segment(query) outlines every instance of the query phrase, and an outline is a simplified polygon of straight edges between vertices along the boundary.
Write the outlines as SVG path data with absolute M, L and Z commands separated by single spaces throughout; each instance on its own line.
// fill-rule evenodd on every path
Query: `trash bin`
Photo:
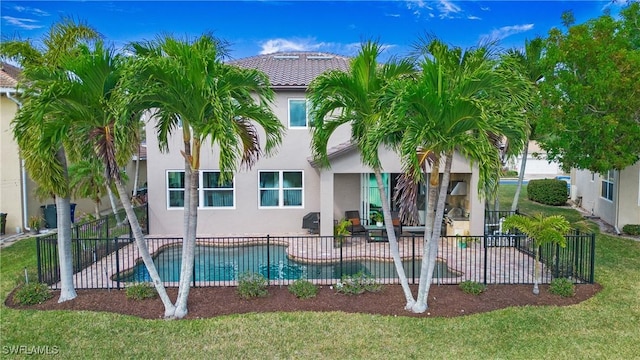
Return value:
M 0 235 L 5 235 L 6 221 L 7 213 L 0 213 Z
M 45 228 L 57 228 L 57 208 L 55 204 L 50 204 L 45 206 L 41 206 L 43 217 L 45 220 Z M 76 203 L 70 203 L 70 217 L 71 223 L 75 223 L 75 213 Z
M 75 209 L 77 204 L 75 203 L 71 203 L 70 206 L 70 217 L 71 223 L 74 223 L 75 221 L 75 215 L 74 217 Z
M 50 229 L 57 228 L 57 209 L 55 204 L 50 204 L 45 206 L 41 206 L 42 214 L 43 217 L 45 221 L 45 227 Z

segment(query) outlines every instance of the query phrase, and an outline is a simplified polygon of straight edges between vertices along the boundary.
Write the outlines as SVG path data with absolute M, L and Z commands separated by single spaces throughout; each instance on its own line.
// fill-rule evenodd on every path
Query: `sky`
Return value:
M 545 37 L 552 27 L 562 28 L 561 13 L 572 10 L 577 24 L 609 11 L 615 16 L 626 0 L 602 1 L 452 1 L 399 0 L 389 1 L 124 1 L 20 1 L 2 0 L 0 4 L 2 39 L 32 40 L 37 44 L 53 23 L 66 16 L 86 22 L 102 34 L 106 42 L 119 49 L 133 41 L 151 40 L 162 34 L 170 34 L 183 38 L 193 38 L 208 32 L 229 43 L 230 56 L 234 59 L 282 51 L 316 51 L 352 56 L 357 53 L 358 45 L 364 40 L 377 40 L 386 47 L 385 56 L 406 56 L 421 38 L 435 36 L 451 45 L 467 48 L 489 40 L 498 40 L 501 48 L 523 48 L 525 40 L 540 36 Z

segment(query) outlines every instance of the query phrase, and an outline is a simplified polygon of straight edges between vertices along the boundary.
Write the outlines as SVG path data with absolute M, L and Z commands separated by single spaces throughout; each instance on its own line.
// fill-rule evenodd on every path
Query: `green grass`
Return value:
M 448 359 L 535 359 L 595 358 L 602 359 L 637 359 L 640 349 L 640 243 L 600 234 L 597 238 L 596 261 L 596 281 L 603 285 L 603 290 L 593 298 L 577 305 L 566 307 L 529 307 L 509 308 L 489 313 L 453 318 L 412 318 L 340 313 L 272 313 L 225 316 L 212 319 L 173 321 L 147 320 L 114 314 L 86 312 L 15 310 L 0 306 L 0 349 L 5 355 L 10 346 L 47 346 L 58 349 L 61 358 L 248 358 L 390 358 L 405 359 L 434 357 Z M 4 300 L 14 286 L 15 274 L 35 264 L 35 240 L 29 239 L 2 250 L 0 254 L 0 294 Z M 540 206 L 546 212 L 571 213 L 571 209 L 552 209 Z M 524 200 L 521 208 L 534 209 L 539 207 Z M 574 222 L 581 219 L 573 214 Z

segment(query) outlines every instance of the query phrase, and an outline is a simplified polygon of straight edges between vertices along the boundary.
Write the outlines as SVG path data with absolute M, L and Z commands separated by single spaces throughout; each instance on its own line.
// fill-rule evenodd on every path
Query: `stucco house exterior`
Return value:
M 13 131 L 11 123 L 21 105 L 20 92 L 18 85 L 21 69 L 1 61 L 0 77 L 0 212 L 7 214 L 6 218 L 5 235 L 20 233 L 28 229 L 29 216 L 42 216 L 41 206 L 45 205 L 54 204 L 54 198 L 42 200 L 35 195 L 37 184 L 32 181 L 23 164 L 18 146 L 13 137 Z M 75 216 L 76 220 L 84 214 L 94 214 L 94 203 L 87 199 L 77 199 L 73 198 L 71 203 L 75 203 Z M 138 183 L 143 185 L 146 181 L 146 148 L 142 145 L 140 155 L 141 160 Z M 132 161 L 126 170 L 130 177 L 129 185 L 131 189 L 135 172 L 135 161 Z M 102 213 L 110 211 L 110 203 L 105 196 L 99 209 Z
M 321 169 L 312 161 L 310 148 L 312 119 L 308 118 L 306 92 L 309 82 L 325 71 L 334 69 L 348 70 L 350 58 L 328 53 L 306 52 L 291 52 L 256 56 L 232 61 L 234 65 L 247 68 L 256 68 L 266 73 L 276 94 L 272 110 L 286 127 L 286 134 L 275 156 L 261 158 L 252 169 L 237 171 L 231 183 L 218 185 L 218 150 L 203 144 L 201 155 L 198 225 L 198 235 L 305 235 L 310 230 L 302 227 L 305 215 L 318 212 L 320 219 L 318 233 L 323 236 L 333 236 L 334 222 L 344 217 L 345 211 L 358 210 L 366 222 L 370 212 L 381 204 L 371 169 L 361 165 L 359 152 L 350 142 L 350 128 L 346 125 L 338 128 L 329 142 L 330 169 Z M 183 227 L 184 161 L 180 152 L 183 145 L 180 132 L 169 138 L 169 153 L 160 153 L 155 130 L 155 120 L 151 117 L 146 124 L 150 233 L 181 236 Z M 458 183 L 464 191 L 448 196 L 447 201 L 456 221 L 449 229 L 462 235 L 466 233 L 482 235 L 484 225 L 484 202 L 477 197 L 478 171 L 456 153 L 453 163 L 451 189 Z M 380 153 L 389 199 L 393 198 L 394 187 L 401 170 L 400 158 L 394 153 L 382 148 Z
M 572 170 L 572 199 L 582 208 L 593 215 L 599 217 L 604 221 L 613 226 L 618 232 L 622 231 L 623 226 L 629 224 L 640 224 L 640 161 L 620 171 L 610 171 L 605 174 L 594 173 L 586 170 Z
M 530 140 L 529 143 L 528 153 L 526 162 L 525 175 L 524 173 L 525 178 L 541 178 L 545 177 L 552 178 L 558 175 L 562 175 L 564 172 L 557 161 L 549 161 L 547 158 L 546 151 L 540 147 L 538 143 L 534 140 Z M 507 168 L 518 172 L 520 171 L 523 158 L 522 152 L 519 156 L 507 160 Z

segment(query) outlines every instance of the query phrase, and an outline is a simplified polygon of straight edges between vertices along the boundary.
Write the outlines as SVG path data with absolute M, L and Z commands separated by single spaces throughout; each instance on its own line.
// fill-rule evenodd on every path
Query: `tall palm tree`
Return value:
M 226 44 L 209 34 L 205 34 L 192 41 L 165 36 L 150 42 L 132 44 L 131 48 L 137 56 L 137 65 L 131 77 L 134 100 L 150 111 L 157 121 L 156 130 L 161 150 L 168 151 L 169 135 L 181 125 L 184 147 L 182 151 L 185 163 L 184 232 L 181 272 L 175 317 L 182 318 L 187 314 L 187 299 L 190 287 L 197 229 L 198 189 L 201 147 L 204 141 L 219 145 L 219 167 L 222 181 L 230 181 L 240 165 L 251 167 L 263 153 L 271 154 L 282 141 L 284 126 L 272 112 L 270 106 L 274 97 L 267 76 L 258 70 L 244 69 L 224 63 Z M 266 137 L 263 145 L 259 139 L 257 126 L 262 128 Z
M 543 38 L 537 37 L 532 40 L 525 41 L 525 46 L 524 51 L 517 49 L 512 49 L 507 52 L 506 56 L 512 58 L 511 63 L 515 62 L 518 66 L 518 70 L 523 77 L 530 82 L 533 87 L 537 87 L 538 82 L 543 79 L 543 65 L 542 67 L 544 43 Z M 517 185 L 511 207 L 512 213 L 517 210 L 519 199 L 524 177 L 529 149 L 529 141 L 536 139 L 535 128 L 535 123 L 540 114 L 540 94 L 536 91 L 534 91 L 525 110 L 529 129 L 529 136 L 526 141 L 522 153 L 522 158 Z
M 75 135 L 75 142 L 68 150 L 70 158 L 80 158 L 99 165 L 94 166 L 93 171 L 97 168 L 103 177 L 103 186 L 108 187 L 114 184 L 124 208 L 135 239 L 145 265 L 165 307 L 165 316 L 172 316 L 175 308 L 167 294 L 148 249 L 123 180 L 126 176 L 119 170 L 129 162 L 138 144 L 138 133 L 129 130 L 139 122 L 139 114 L 132 113 L 125 99 L 126 91 L 120 87 L 125 70 L 125 58 L 115 54 L 113 50 L 105 47 L 99 40 L 93 48 L 80 45 L 78 53 L 64 59 L 62 63 L 67 73 L 50 87 L 55 90 L 56 98 L 50 100 L 50 108 L 64 130 Z
M 312 154 L 325 167 L 329 166 L 327 150 L 328 142 L 335 129 L 344 124 L 351 124 L 351 140 L 357 147 L 360 152 L 362 162 L 373 170 L 382 203 L 383 214 L 391 253 L 406 299 L 406 308 L 411 308 L 414 302 L 402 264 L 390 209 L 382 179 L 382 169 L 379 157 L 379 147 L 384 144 L 391 145 L 397 141 L 397 133 L 384 132 L 378 132 L 378 125 L 386 114 L 385 105 L 382 101 L 386 87 L 392 80 L 412 75 L 414 71 L 413 65 L 409 60 L 393 61 L 384 64 L 378 63 L 378 58 L 382 51 L 382 46 L 373 40 L 362 43 L 358 55 L 351 61 L 349 71 L 345 72 L 337 70 L 324 73 L 312 81 L 308 90 L 314 122 L 312 130 Z M 377 136 L 381 133 L 386 136 Z
M 503 227 L 508 230 L 517 229 L 526 235 L 532 240 L 535 254 L 534 271 L 534 283 L 533 294 L 539 295 L 539 290 L 540 268 L 539 263 L 541 247 L 549 243 L 555 243 L 565 248 L 566 242 L 565 236 L 570 229 L 570 223 L 561 215 L 555 215 L 546 217 L 541 213 L 535 213 L 532 217 L 528 217 L 521 215 L 512 215 L 506 218 L 503 223 Z
M 418 294 L 412 311 L 420 313 L 427 309 L 427 300 L 436 260 L 441 229 L 438 225 L 444 216 L 444 208 L 454 152 L 458 152 L 479 169 L 481 196 L 496 193 L 500 163 L 500 157 L 495 142 L 498 137 L 505 136 L 514 144 L 522 144 L 526 134 L 520 106 L 526 97 L 526 86 L 505 67 L 498 67 L 488 46 L 482 46 L 464 51 L 456 47 L 451 48 L 437 39 L 423 39 L 416 47 L 421 60 L 419 75 L 416 79 L 395 83 L 386 94 L 395 100 L 391 110 L 394 116 L 381 126 L 392 131 L 401 131 L 403 135 L 400 145 L 403 168 L 409 180 L 406 184 L 417 184 L 419 179 L 428 179 L 428 198 L 425 223 L 424 246 Z M 415 206 L 413 201 L 402 203 L 402 207 Z M 430 164 L 430 172 L 426 164 L 427 160 Z
M 51 80 L 50 75 L 57 73 L 54 77 L 63 75 L 60 63 L 63 57 L 76 52 L 79 43 L 97 39 L 99 35 L 94 29 L 87 25 L 69 18 L 64 18 L 51 26 L 48 33 L 41 40 L 42 45 L 38 47 L 29 41 L 12 40 L 0 43 L 0 54 L 4 57 L 15 60 L 23 67 L 23 80 L 19 86 L 24 90 L 25 99 L 13 122 L 14 136 L 21 150 L 21 155 L 25 162 L 25 166 L 33 180 L 50 193 L 54 194 L 57 212 L 58 250 L 60 264 L 61 290 L 58 302 L 70 300 L 77 296 L 73 283 L 73 273 L 71 249 L 70 196 L 66 156 L 64 146 L 69 134 L 58 131 L 57 119 L 49 115 L 45 94 L 50 92 L 48 88 Z

